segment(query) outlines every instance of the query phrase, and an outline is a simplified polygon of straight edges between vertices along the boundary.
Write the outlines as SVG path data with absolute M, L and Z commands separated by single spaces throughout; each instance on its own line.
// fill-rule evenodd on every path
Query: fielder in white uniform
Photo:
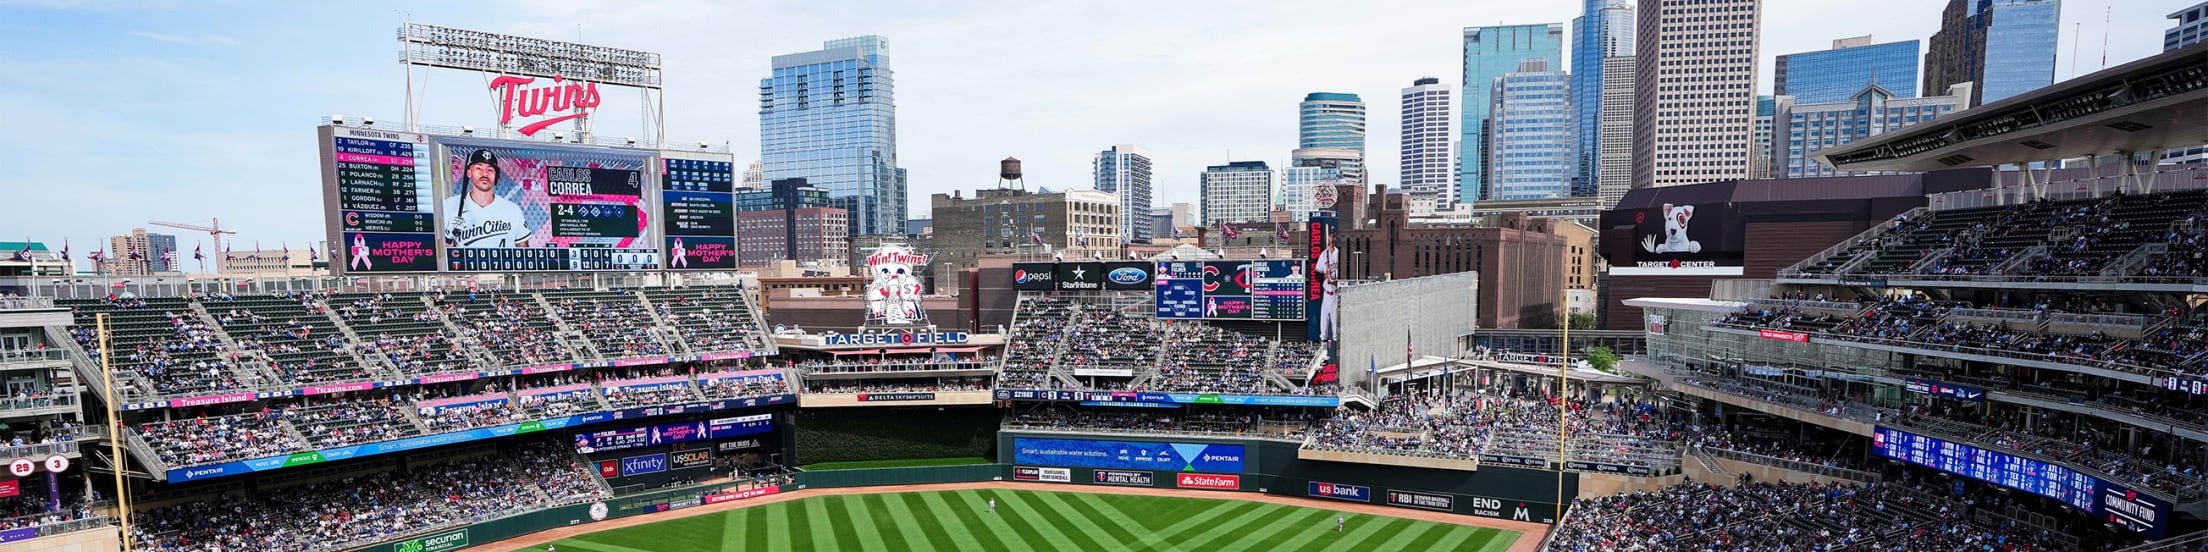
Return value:
M 446 198 L 443 203 L 447 233 L 447 245 L 453 247 L 507 248 L 528 247 L 527 239 L 534 233 L 526 226 L 521 207 L 494 192 L 500 175 L 496 155 L 486 148 L 471 153 L 464 173 L 465 193 Z

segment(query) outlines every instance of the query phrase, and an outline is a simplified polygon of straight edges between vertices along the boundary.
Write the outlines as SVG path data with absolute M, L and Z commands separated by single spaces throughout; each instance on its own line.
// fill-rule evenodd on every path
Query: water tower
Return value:
M 1025 190 L 1021 161 L 1014 157 L 1008 157 L 1000 162 L 1000 178 L 999 185 L 1000 189 L 1014 189 Z

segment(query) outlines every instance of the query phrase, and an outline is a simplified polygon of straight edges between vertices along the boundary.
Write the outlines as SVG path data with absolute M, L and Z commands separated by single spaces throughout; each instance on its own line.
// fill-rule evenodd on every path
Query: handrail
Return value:
M 23 363 L 47 361 L 68 361 L 69 357 L 66 351 L 57 347 L 45 349 L 8 349 L 0 350 L 0 364 L 11 363 Z
M 1779 271 L 1780 275 L 1797 274 L 1806 274 L 1805 268 L 1825 261 L 1832 256 L 1850 249 L 1859 244 L 1882 235 L 1887 231 L 1899 226 L 1903 220 L 1913 220 L 1921 218 L 1928 211 L 1926 207 L 1916 207 L 1900 215 L 1885 221 L 1823 250 Z
M 2084 313 L 2048 313 L 2046 320 L 2048 324 L 2065 324 L 2107 326 L 2144 329 L 2152 325 L 2156 318 L 2147 315 L 2108 313 L 2104 314 Z
M 9 297 L 0 299 L 0 310 L 13 310 L 46 309 L 55 308 L 51 297 Z
M 113 525 L 116 521 L 112 517 L 101 515 L 38 525 L 36 525 L 38 536 L 43 537 L 81 531 Z
M 2019 321 L 2035 321 L 2045 313 L 2043 311 L 2024 309 L 1991 309 L 1969 308 L 1955 308 L 1948 311 L 1947 316 Z
M 2200 549 L 2199 545 L 2208 545 L 2208 531 L 2203 531 L 2184 536 L 2178 538 L 2146 543 L 2122 549 L 2116 552 L 2192 552 Z
M 1879 480 L 1878 476 L 1870 472 L 1811 463 L 1736 450 L 1696 445 L 1691 449 L 1705 454 L 1728 459 L 1818 475 L 1843 479 L 1868 484 Z
M 1998 357 L 2047 362 L 2082 367 L 2131 372 L 2150 377 L 2165 377 L 2177 375 L 2173 370 L 2108 361 L 2096 361 L 2043 353 L 2022 353 L 2005 349 L 1991 349 L 1962 345 L 1931 343 L 1897 339 L 1822 332 L 1808 332 L 1812 337 L 1845 343 L 1861 343 Z M 1716 322 L 1712 326 L 1748 331 L 1757 331 L 1763 328 L 1745 324 Z

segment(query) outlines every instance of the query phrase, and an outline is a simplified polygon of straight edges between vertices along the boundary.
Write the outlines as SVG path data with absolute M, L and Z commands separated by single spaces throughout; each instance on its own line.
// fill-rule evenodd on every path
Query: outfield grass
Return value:
M 1519 534 L 1513 531 L 1246 501 L 1022 490 L 979 489 L 969 490 L 820 496 L 581 535 L 552 543 L 562 552 L 690 552 L 708 550 L 866 550 L 963 551 L 1038 550 L 1160 550 L 1300 552 L 1363 550 L 1451 550 L 1495 552 L 1506 550 Z M 1336 532 L 1336 515 L 1346 516 L 1346 531 Z M 989 513 L 987 503 L 996 498 L 997 512 Z M 516 550 L 542 552 L 543 545 Z
M 975 457 L 956 457 L 951 458 L 902 459 L 890 460 L 839 462 L 828 462 L 802 466 L 805 471 L 815 471 L 887 468 L 988 464 L 993 462 L 985 458 Z

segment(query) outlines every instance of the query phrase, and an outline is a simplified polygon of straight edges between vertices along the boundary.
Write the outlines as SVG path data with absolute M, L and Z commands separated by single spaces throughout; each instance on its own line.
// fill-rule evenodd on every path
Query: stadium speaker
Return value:
M 564 134 L 565 133 L 555 132 L 553 136 L 553 140 L 557 142 L 560 141 L 565 141 L 566 138 Z
M 627 145 L 634 146 L 637 142 L 636 138 L 632 137 L 625 137 L 625 142 Z
M 699 150 L 705 150 L 709 149 L 709 145 L 705 142 L 699 142 Z
M 364 116 L 362 119 L 363 126 L 373 126 L 375 120 L 371 117 Z
M 331 117 L 332 124 L 341 126 L 345 124 L 345 119 L 344 115 L 340 114 L 332 114 Z
M 464 125 L 462 128 L 462 134 L 472 135 L 474 131 L 473 127 Z

